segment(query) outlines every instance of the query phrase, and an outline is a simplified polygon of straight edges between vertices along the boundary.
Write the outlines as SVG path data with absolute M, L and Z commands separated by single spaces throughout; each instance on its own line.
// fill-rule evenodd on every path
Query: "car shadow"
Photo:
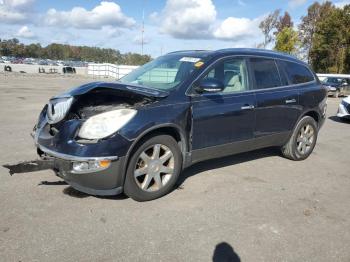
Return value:
M 238 254 L 236 253 L 231 245 L 225 242 L 220 242 L 222 243 L 217 244 L 214 251 L 212 259 L 213 262 L 240 262 L 241 260 Z
M 97 196 L 84 193 L 77 190 L 70 186 L 63 188 L 63 193 L 66 195 L 76 198 L 82 198 L 93 197 L 101 199 L 120 200 L 128 199 L 128 198 L 124 193 L 118 194 L 120 195 L 108 196 Z
M 331 116 L 327 118 L 335 122 L 346 124 L 350 123 L 350 119 L 342 118 L 340 118 L 336 116 Z
M 176 184 L 177 189 L 182 189 L 185 180 L 199 173 L 209 170 L 216 169 L 237 164 L 247 162 L 266 157 L 275 156 L 281 155 L 280 149 L 277 147 L 269 147 L 271 148 L 266 148 L 248 152 L 243 153 L 225 157 L 212 159 L 197 163 L 189 167 L 183 171 L 178 180 Z

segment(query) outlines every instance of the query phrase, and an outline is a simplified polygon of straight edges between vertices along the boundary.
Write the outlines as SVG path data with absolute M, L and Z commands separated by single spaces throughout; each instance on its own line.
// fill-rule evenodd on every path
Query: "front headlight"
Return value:
M 47 120 L 49 124 L 54 124 L 59 122 L 64 119 L 70 108 L 73 102 L 73 97 L 61 97 L 57 98 L 54 98 L 49 101 L 47 109 Z
M 119 109 L 117 110 L 111 111 L 104 113 L 99 114 L 91 117 L 85 122 L 83 124 L 78 134 L 80 138 L 89 139 L 99 139 L 104 138 L 116 132 L 125 125 L 136 115 L 137 111 L 133 109 Z

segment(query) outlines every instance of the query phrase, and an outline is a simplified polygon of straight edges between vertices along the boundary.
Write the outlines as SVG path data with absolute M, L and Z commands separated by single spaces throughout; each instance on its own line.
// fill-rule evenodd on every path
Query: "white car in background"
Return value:
M 339 118 L 343 118 L 350 119 L 350 96 L 349 96 L 345 98 L 344 98 L 340 104 L 338 110 L 337 115 Z

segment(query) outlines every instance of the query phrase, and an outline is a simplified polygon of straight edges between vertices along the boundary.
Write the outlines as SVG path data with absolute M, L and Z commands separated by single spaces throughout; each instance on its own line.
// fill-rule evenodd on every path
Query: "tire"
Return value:
M 318 129 L 316 121 L 312 117 L 308 116 L 304 116 L 298 123 L 295 128 L 292 135 L 289 140 L 282 148 L 282 154 L 287 158 L 292 160 L 297 161 L 303 160 L 309 157 L 313 150 L 316 144 L 318 133 Z M 307 126 L 309 129 L 313 131 L 307 131 Z M 311 135 L 312 132 L 312 137 Z
M 182 168 L 182 154 L 178 145 L 175 139 L 168 135 L 157 135 L 141 141 L 137 149 L 132 154 L 129 161 L 124 186 L 124 193 L 128 196 L 137 201 L 147 201 L 159 198 L 171 192 L 177 180 Z

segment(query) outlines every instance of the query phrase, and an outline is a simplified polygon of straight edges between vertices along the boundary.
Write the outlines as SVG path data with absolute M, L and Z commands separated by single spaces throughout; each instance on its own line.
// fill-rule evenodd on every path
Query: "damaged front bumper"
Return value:
M 70 155 L 59 153 L 38 145 L 38 152 L 44 158 L 49 158 L 51 162 L 51 169 L 55 171 L 56 175 L 63 179 L 74 188 L 82 192 L 93 195 L 117 195 L 123 191 L 122 185 L 123 183 L 123 171 L 124 157 L 119 158 L 115 156 L 105 157 L 83 157 Z M 108 161 L 108 167 L 100 167 L 96 165 L 86 169 L 77 171 L 74 167 L 78 165 L 84 164 L 88 166 L 95 163 L 98 163 L 102 161 Z
M 85 143 L 78 140 L 74 137 L 80 125 L 79 120 L 71 120 L 64 123 L 57 134 L 52 135 L 49 131 L 49 124 L 43 123 L 32 132 L 35 144 L 40 159 L 32 161 L 28 161 L 13 165 L 3 165 L 9 169 L 11 175 L 15 173 L 24 173 L 50 169 L 54 171 L 56 175 L 60 177 L 77 190 L 92 195 L 116 195 L 122 192 L 125 174 L 125 156 L 130 146 L 131 142 L 122 136 L 117 134 L 109 138 L 97 141 Z
M 23 162 L 13 165 L 4 165 L 4 167 L 8 168 L 11 175 L 18 173 L 22 173 L 33 172 L 50 169 L 54 171 L 56 175 L 64 180 L 75 189 L 82 192 L 93 195 L 116 195 L 122 193 L 123 175 L 124 156 L 120 158 L 115 156 L 107 157 L 81 157 L 59 153 L 38 145 L 38 152 L 41 158 L 36 160 Z M 76 170 L 75 167 L 84 164 L 89 168 L 83 170 Z M 108 166 L 101 167 L 95 164 L 101 162 L 108 163 Z
M 78 119 L 73 119 L 63 122 L 53 134 L 51 125 L 44 121 L 34 130 L 34 139 L 39 156 L 44 159 L 49 158 L 54 162 L 53 169 L 57 175 L 63 179 L 74 188 L 82 192 L 93 195 L 115 195 L 122 192 L 125 174 L 124 169 L 124 162 L 125 156 L 131 144 L 131 142 L 119 134 L 116 134 L 108 138 L 95 141 L 81 141 L 77 136 L 82 121 Z

